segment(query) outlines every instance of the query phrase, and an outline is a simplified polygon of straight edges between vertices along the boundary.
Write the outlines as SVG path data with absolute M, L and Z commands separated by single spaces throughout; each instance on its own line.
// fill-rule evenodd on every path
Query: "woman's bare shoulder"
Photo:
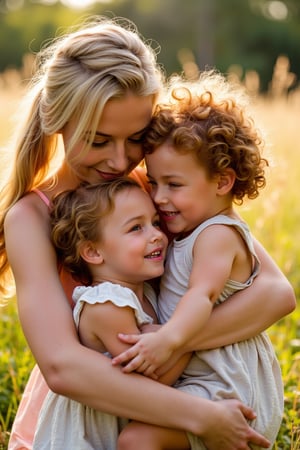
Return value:
M 11 264 L 19 266 L 21 259 L 20 252 L 26 253 L 27 258 L 30 254 L 32 262 L 34 257 L 44 252 L 44 257 L 52 247 L 50 239 L 50 231 L 49 212 L 47 207 L 36 194 L 30 193 L 22 198 L 11 207 L 6 216 L 4 224 L 4 228 L 6 248 Z
M 17 224 L 21 227 L 31 223 L 37 223 L 47 225 L 48 229 L 49 217 L 49 213 L 48 208 L 43 201 L 33 192 L 26 195 L 16 202 L 9 210 L 6 216 L 5 221 L 5 227 L 10 226 L 13 224 Z

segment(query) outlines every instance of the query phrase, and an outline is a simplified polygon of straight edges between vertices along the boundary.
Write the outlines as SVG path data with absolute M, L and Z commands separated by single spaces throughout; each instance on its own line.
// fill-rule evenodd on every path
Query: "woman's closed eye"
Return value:
M 91 137 L 92 137 L 90 132 L 86 132 L 85 135 L 84 139 L 88 145 L 89 143 L 91 147 L 100 147 L 104 146 L 109 142 L 110 138 L 111 137 L 104 135 L 95 133 L 97 134 L 94 136 L 94 140 L 92 141 Z
M 139 144 L 143 143 L 145 136 L 145 131 L 142 131 L 144 132 L 134 135 L 133 135 L 127 138 L 128 141 L 134 144 Z
M 112 140 L 107 137 L 105 137 L 94 140 L 91 144 L 91 146 L 95 148 L 99 148 L 103 147 L 108 144 Z M 144 142 L 144 133 L 141 135 L 140 135 L 129 137 L 126 139 L 128 143 L 139 145 Z
M 100 142 L 96 141 L 92 142 L 91 146 L 95 148 L 99 148 L 103 147 L 108 144 L 109 141 L 107 140 L 103 141 L 98 141 Z

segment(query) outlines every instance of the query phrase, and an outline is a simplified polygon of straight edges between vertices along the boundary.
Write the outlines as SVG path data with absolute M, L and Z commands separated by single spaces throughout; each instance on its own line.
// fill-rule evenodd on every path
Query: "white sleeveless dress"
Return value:
M 68 398 L 49 391 L 41 409 L 33 444 L 33 450 L 116 450 L 118 436 L 123 427 L 128 423 L 128 419 L 123 419 L 112 415 L 97 411 Z M 144 312 L 137 297 L 132 290 L 110 282 L 106 282 L 96 286 L 90 287 L 78 286 L 74 291 L 73 297 L 76 302 L 73 313 L 74 320 L 77 328 L 79 323 L 81 311 L 85 303 L 93 304 L 111 301 L 116 305 L 121 307 L 128 306 L 134 310 L 137 324 L 152 323 L 152 318 Z M 144 293 L 157 313 L 156 295 L 150 285 L 146 283 Z
M 255 410 L 257 417 L 251 424 L 256 430 L 268 438 L 273 444 L 279 431 L 283 413 L 283 388 L 280 367 L 270 340 L 265 332 L 253 338 L 234 344 L 212 350 L 195 352 L 189 364 L 175 386 L 178 389 L 203 398 L 215 400 L 234 398 L 238 399 Z M 255 253 L 250 232 L 246 224 L 223 215 L 219 215 L 205 222 L 198 227 L 186 239 L 176 240 L 169 247 L 165 272 L 162 278 L 158 303 L 160 320 L 163 324 L 170 318 L 178 302 L 186 291 L 193 262 L 193 248 L 196 238 L 204 229 L 212 224 L 221 224 L 234 227 L 242 236 L 256 263 L 252 274 L 246 283 L 240 283 L 233 280 L 228 281 L 217 303 L 221 303 L 235 292 L 246 288 L 251 285 L 259 270 L 259 262 Z M 206 449 L 200 438 L 188 432 L 188 434 L 192 450 Z

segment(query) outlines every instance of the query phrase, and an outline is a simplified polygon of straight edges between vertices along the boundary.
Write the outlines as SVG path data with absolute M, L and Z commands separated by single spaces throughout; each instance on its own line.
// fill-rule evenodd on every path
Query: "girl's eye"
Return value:
M 149 180 L 148 178 L 147 183 L 152 187 L 154 187 L 156 184 L 157 183 L 153 180 Z
M 183 186 L 181 184 L 172 182 L 169 182 L 169 186 L 172 188 L 177 188 Z
M 153 226 L 156 228 L 161 229 L 161 221 L 158 219 L 157 219 L 153 222 Z
M 141 228 L 141 225 L 137 224 L 133 226 L 132 226 L 129 231 L 130 232 L 138 231 L 141 230 L 142 226 Z

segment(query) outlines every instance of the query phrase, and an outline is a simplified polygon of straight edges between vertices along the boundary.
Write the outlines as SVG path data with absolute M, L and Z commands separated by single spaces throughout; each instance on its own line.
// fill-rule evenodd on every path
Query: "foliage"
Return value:
M 62 31 L 67 27 L 75 24 L 88 15 L 95 14 L 113 16 L 122 16 L 130 19 L 138 25 L 139 31 L 147 38 L 160 44 L 159 60 L 164 66 L 168 75 L 181 70 L 183 58 L 188 58 L 203 70 L 207 66 L 215 66 L 223 72 L 227 72 L 230 67 L 238 64 L 243 75 L 249 70 L 258 71 L 261 81 L 261 89 L 266 92 L 273 68 L 278 55 L 286 55 L 291 63 L 291 71 L 296 74 L 300 73 L 299 45 L 300 37 L 300 9 L 298 0 L 269 1 L 265 0 L 189 0 L 185 2 L 178 0 L 114 0 L 107 2 L 98 2 L 84 10 L 70 10 L 59 2 L 33 1 L 26 0 L 22 8 L 0 12 L 0 72 L 9 67 L 21 67 L 23 54 L 27 52 L 34 53 L 38 51 L 41 45 L 54 36 L 58 27 Z M 286 9 L 286 15 L 279 20 L 269 13 L 271 4 Z
M 0 52 L 1 56 L 0 63 L 0 71 L 12 67 L 21 68 L 24 54 L 29 53 L 36 54 L 48 39 L 55 37 L 58 33 L 57 30 L 61 31 L 74 23 L 79 16 L 78 12 L 69 9 L 60 4 L 52 5 L 46 5 L 30 2 L 26 2 L 24 8 L 0 14 Z
M 1 322 L 0 333 L 0 357 L 1 361 L 0 370 L 0 450 L 5 449 L 11 427 L 22 393 L 24 389 L 30 372 L 34 364 L 33 358 L 24 338 L 19 322 L 15 303 L 12 299 L 8 305 L 0 309 L 0 318 Z

